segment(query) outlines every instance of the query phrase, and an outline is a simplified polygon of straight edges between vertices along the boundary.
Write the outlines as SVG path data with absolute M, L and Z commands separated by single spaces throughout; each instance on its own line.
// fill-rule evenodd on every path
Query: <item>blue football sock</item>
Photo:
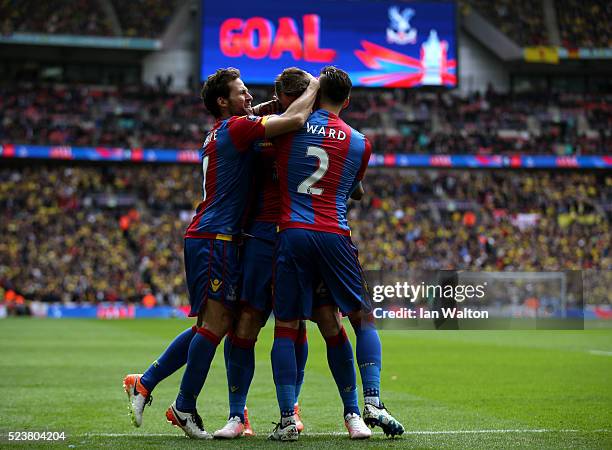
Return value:
M 337 336 L 325 338 L 327 349 L 327 357 L 329 366 L 337 386 L 344 405 L 344 415 L 351 413 L 360 414 L 358 403 L 358 398 L 356 386 L 356 373 L 354 365 L 353 351 L 350 342 L 347 337 L 343 327 Z
M 296 357 L 294 344 L 297 337 L 297 330 L 289 328 L 276 326 L 274 341 L 271 353 L 273 376 L 276 388 L 281 417 L 291 417 L 294 413 L 295 391 L 295 384 L 297 376 Z
M 150 392 L 157 386 L 157 384 L 175 372 L 186 364 L 189 347 L 191 341 L 196 332 L 195 326 L 184 331 L 176 337 L 160 357 L 154 361 L 140 379 L 140 383 Z
M 256 340 L 242 339 L 232 335 L 228 335 L 225 340 L 224 347 L 224 353 L 228 385 L 230 413 L 229 411 L 229 418 L 238 416 L 244 424 L 244 410 L 250 385 L 252 381 L 255 369 L 255 355 L 254 348 Z
M 295 346 L 297 373 L 295 391 L 295 398 L 294 403 L 298 403 L 298 399 L 300 394 L 304 378 L 305 367 L 308 356 L 308 344 L 305 324 L 302 324 L 299 330 Z
M 367 397 L 368 403 L 373 403 L 378 407 L 380 404 L 380 374 L 382 366 L 382 349 L 380 339 L 377 331 L 373 323 L 363 321 L 360 323 L 353 323 L 356 339 L 356 351 L 357 361 L 362 381 L 364 397 Z
M 221 338 L 204 328 L 199 328 L 197 333 L 190 343 L 186 368 L 181 383 L 179 393 L 176 400 L 176 406 L 179 411 L 184 412 L 191 412 L 195 411 L 197 398 L 204 384 L 217 347 Z

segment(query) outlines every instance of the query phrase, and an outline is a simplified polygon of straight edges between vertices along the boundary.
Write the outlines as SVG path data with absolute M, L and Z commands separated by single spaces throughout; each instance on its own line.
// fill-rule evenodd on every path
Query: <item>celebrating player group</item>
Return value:
M 235 68 L 221 69 L 208 77 L 200 93 L 207 109 L 217 119 L 202 148 L 203 198 L 185 234 L 184 258 L 192 317 L 196 317 L 196 325 L 182 332 L 144 373 L 126 375 L 123 384 L 129 400 L 132 421 L 136 427 L 142 425 L 144 411 L 157 384 L 186 365 L 176 400 L 165 413 L 168 420 L 194 439 L 221 438 L 229 439 L 254 434 L 248 419 L 246 401 L 255 368 L 254 342 L 272 311 L 275 318 L 274 341 L 271 354 L 273 374 L 281 418 L 269 439 L 296 441 L 305 426 L 300 420 L 298 401 L 308 354 L 305 320 L 315 321 L 326 342 L 328 363 L 344 406 L 344 421 L 351 439 L 370 438 L 372 426 L 380 426 L 386 435 L 402 435 L 404 428 L 387 410 L 380 399 L 381 343 L 371 317 L 367 288 L 347 221 L 348 198 L 359 200 L 363 194 L 362 182 L 371 152 L 369 140 L 338 117 L 348 104 L 352 83 L 346 72 L 332 66 L 323 68 L 318 79 L 298 68 L 287 68 L 275 79 L 275 99 L 252 107 L 252 97 Z M 229 418 L 224 428 L 208 434 L 196 409 L 197 398 L 204 385 L 215 351 L 223 338 L 229 397 Z M 342 324 L 341 315 L 348 316 L 356 336 L 356 357 L 363 385 L 364 410 L 359 409 L 353 349 Z

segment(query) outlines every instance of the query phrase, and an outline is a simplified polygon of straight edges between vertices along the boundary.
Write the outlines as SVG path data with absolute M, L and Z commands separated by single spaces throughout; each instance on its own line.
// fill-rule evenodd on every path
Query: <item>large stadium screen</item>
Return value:
M 200 75 L 202 80 L 218 68 L 232 66 L 240 68 L 244 81 L 255 84 L 269 84 L 285 67 L 298 66 L 316 75 L 324 65 L 335 65 L 347 71 L 356 86 L 377 87 L 405 87 L 434 86 L 455 87 L 457 83 L 456 12 L 454 2 L 351 1 L 347 0 L 313 0 L 306 2 L 284 1 L 260 2 L 236 0 L 230 6 L 222 1 L 202 0 L 200 62 Z

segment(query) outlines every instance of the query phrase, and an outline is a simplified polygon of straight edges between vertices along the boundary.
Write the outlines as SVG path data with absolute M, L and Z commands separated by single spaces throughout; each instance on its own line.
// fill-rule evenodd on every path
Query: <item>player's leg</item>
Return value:
M 197 325 L 184 331 L 176 337 L 160 357 L 154 361 L 144 374 L 132 374 L 125 376 L 123 384 L 128 397 L 130 413 L 133 424 L 138 427 L 142 424 L 142 419 L 145 406 L 151 403 L 151 393 L 159 382 L 171 375 L 186 364 L 190 343 L 196 333 Z M 190 316 L 197 316 L 200 310 L 206 287 L 201 281 L 201 272 L 207 269 L 213 255 L 210 253 L 212 240 L 201 240 L 185 239 L 184 253 L 187 282 L 191 307 Z
M 382 347 L 378 333 L 371 315 L 361 311 L 348 314 L 355 333 L 357 361 L 362 381 L 364 400 L 364 421 L 370 426 L 380 426 L 385 434 L 392 436 L 404 434 L 404 426 L 394 417 L 390 413 L 380 399 L 380 375 L 382 364 Z
M 304 425 L 301 419 L 299 404 L 299 397 L 303 383 L 305 374 L 305 367 L 308 356 L 308 345 L 306 325 L 305 321 L 301 321 L 298 331 L 298 335 L 295 344 L 296 366 L 297 372 L 295 394 L 294 413 L 296 421 L 296 426 L 299 433 L 301 433 L 304 429 Z
M 254 375 L 255 367 L 255 353 L 254 348 L 260 330 L 267 318 L 268 314 L 246 305 L 241 308 L 240 315 L 236 323 L 225 339 L 224 348 L 224 355 L 228 385 L 229 407 L 230 407 L 228 421 L 224 427 L 214 433 L 215 438 L 231 439 L 241 436 L 245 431 L 246 420 L 244 414 L 248 392 Z
M 271 312 L 272 302 L 272 268 L 276 236 L 276 227 L 274 223 L 256 222 L 251 229 L 254 235 L 246 239 L 242 250 L 242 262 L 243 266 L 240 315 L 224 342 L 224 354 L 228 385 L 228 392 L 230 409 L 227 424 L 213 434 L 216 438 L 233 438 L 243 435 L 249 436 L 254 435 L 246 411 L 246 403 L 248 392 L 255 370 L 255 342 L 260 331 Z
M 300 319 L 306 317 L 310 317 L 312 308 L 312 262 L 307 238 L 302 230 L 289 229 L 280 233 L 274 266 L 274 296 L 273 308 L 275 316 L 275 326 L 274 341 L 271 354 L 273 374 L 281 416 L 280 422 L 269 438 L 276 440 L 298 440 L 298 435 L 294 410 L 296 391 L 297 374 L 296 351 L 295 344 L 299 335 Z
M 130 414 L 133 424 L 137 427 L 141 426 L 143 414 L 145 406 L 151 404 L 152 398 L 151 394 L 156 385 L 185 365 L 190 342 L 196 332 L 197 327 L 194 326 L 184 331 L 175 338 L 159 358 L 155 360 L 143 374 L 130 374 L 125 376 L 123 382 L 123 386 L 128 396 Z
M 373 404 L 379 407 L 380 401 L 380 376 L 382 365 L 382 348 L 379 336 L 370 314 L 364 313 L 360 311 L 349 313 L 349 319 L 355 333 L 356 339 L 356 355 L 362 381 L 364 400 L 366 404 Z
M 329 294 L 329 298 L 333 304 L 321 305 L 321 301 L 317 298 L 317 319 L 326 341 L 329 364 L 346 407 L 345 422 L 351 438 L 360 439 L 371 437 L 371 432 L 361 418 L 357 402 L 356 375 L 352 348 L 337 314 L 337 307 L 343 312 L 359 310 L 367 307 L 367 299 L 363 283 L 362 273 L 355 265 L 355 261 L 349 246 L 350 237 L 329 233 L 318 233 L 315 235 L 320 259 L 320 271 L 321 279 Z
M 212 437 L 205 430 L 196 407 L 196 402 L 204 384 L 218 345 L 223 337 L 227 332 L 233 319 L 233 315 L 222 303 L 208 300 L 204 306 L 201 316 L 201 324 L 198 328 L 196 336 L 192 339 L 189 349 L 186 369 L 183 375 L 178 396 L 166 413 L 168 419 L 172 424 L 181 427 L 186 435 L 192 438 L 201 439 Z
M 186 362 L 189 345 L 196 332 L 198 327 L 194 326 L 185 330 L 175 338 L 169 346 L 160 357 L 153 362 L 140 379 L 141 384 L 151 393 L 157 384 L 181 368 Z
M 181 383 L 179 393 L 175 402 L 167 411 L 166 416 L 171 423 L 181 428 L 191 438 L 206 438 L 211 437 L 204 429 L 201 419 L 197 412 L 196 405 L 197 398 L 203 386 L 218 344 L 227 332 L 235 316 L 234 312 L 237 300 L 238 281 L 239 277 L 238 248 L 234 242 L 200 239 L 186 239 L 186 254 L 202 257 L 185 259 L 188 285 L 196 285 L 202 295 L 199 305 L 192 301 L 192 312 L 199 306 L 197 332 L 190 343 L 187 360 L 187 365 Z
M 364 421 L 370 426 L 380 426 L 385 434 L 392 436 L 404 434 L 404 426 L 390 414 L 380 399 L 380 375 L 382 367 L 382 347 L 379 335 L 374 322 L 374 318 L 370 311 L 371 308 L 361 308 L 348 313 L 349 319 L 356 335 L 356 356 L 362 382 L 364 399 L 364 409 L 363 413 Z M 347 245 L 353 256 L 356 266 L 363 277 L 357 250 L 349 238 Z
M 274 339 L 271 354 L 273 377 L 275 384 L 281 419 L 277 427 L 269 437 L 274 440 L 297 440 L 298 434 L 295 416 L 295 398 L 297 371 L 295 352 L 295 342 L 298 336 L 299 320 L 292 320 L 286 321 L 275 319 L 275 326 Z
M 354 363 L 352 347 L 337 313 L 337 307 L 334 305 L 324 305 L 317 308 L 313 311 L 313 318 L 326 342 L 328 364 L 338 388 L 344 407 L 344 411 L 343 415 L 346 417 L 353 414 L 360 415 L 356 383 L 356 373 Z M 365 432 L 369 436 L 370 433 Z

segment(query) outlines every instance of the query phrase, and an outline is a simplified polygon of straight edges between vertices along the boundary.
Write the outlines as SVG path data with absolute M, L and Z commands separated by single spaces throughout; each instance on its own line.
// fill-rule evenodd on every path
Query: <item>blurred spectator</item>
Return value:
M 186 301 L 182 252 L 183 234 L 201 194 L 201 173 L 198 165 L 56 165 L 36 164 L 0 168 L 0 285 L 14 302 L 18 294 L 28 300 L 75 302 L 126 301 L 176 305 Z M 612 176 L 607 173 L 488 171 L 424 171 L 379 169 L 369 171 L 365 181 L 366 196 L 360 203 L 351 203 L 349 219 L 364 268 L 373 270 L 456 269 L 511 271 L 584 269 L 612 270 L 611 240 Z

